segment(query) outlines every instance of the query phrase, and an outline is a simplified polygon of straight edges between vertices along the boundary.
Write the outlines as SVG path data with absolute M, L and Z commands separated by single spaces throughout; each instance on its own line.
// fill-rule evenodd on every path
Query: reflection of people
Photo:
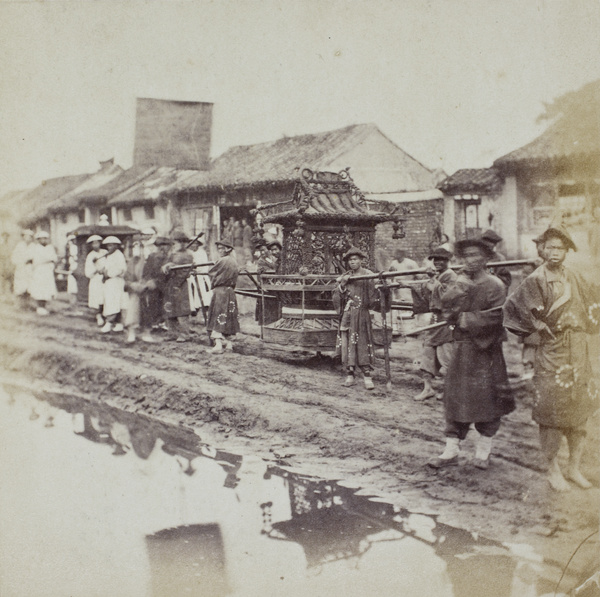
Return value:
M 592 486 L 581 473 L 580 465 L 584 447 L 586 421 L 598 406 L 599 389 L 593 379 L 588 350 L 588 334 L 597 333 L 600 316 L 600 292 L 597 284 L 590 285 L 580 276 L 563 265 L 569 249 L 577 250 L 568 232 L 559 228 L 550 228 L 542 235 L 546 262 L 529 275 L 508 299 L 504 308 L 504 325 L 518 336 L 538 332 L 541 341 L 535 355 L 534 378 L 535 396 L 532 416 L 539 426 L 541 447 L 550 465 L 548 479 L 552 488 L 562 491 L 570 488 L 558 464 L 558 453 L 563 434 L 567 438 L 570 454 L 566 477 L 584 489 Z
M 56 295 L 57 291 L 54 271 L 56 263 L 58 259 L 55 249 L 50 243 L 49 233 L 41 231 L 36 234 L 35 238 L 37 242 L 31 244 L 28 248 L 28 259 L 32 265 L 31 277 L 29 293 L 37 303 L 36 313 L 40 315 L 48 315 L 47 302 L 53 299 Z
M 440 299 L 445 318 L 454 326 L 453 334 L 455 346 L 446 377 L 443 397 L 446 422 L 446 447 L 441 455 L 428 464 L 435 468 L 458 464 L 460 440 L 465 438 L 472 423 L 480 434 L 476 442 L 475 467 L 488 468 L 493 437 L 499 429 L 502 416 L 514 410 L 514 401 L 509 391 L 506 367 L 502 351 L 502 339 L 504 335 L 501 310 L 492 308 L 501 307 L 506 297 L 506 287 L 499 279 L 486 270 L 487 261 L 494 255 L 488 244 L 478 239 L 468 239 L 456 243 L 457 254 L 464 259 L 464 268 Z
M 14 267 L 13 288 L 13 292 L 17 299 L 21 309 L 25 309 L 28 305 L 30 280 L 32 267 L 28 257 L 29 247 L 33 240 L 34 235 L 33 231 L 28 229 L 21 232 L 22 239 L 17 244 L 11 254 L 11 260 Z
M 84 273 L 89 280 L 88 293 L 88 307 L 96 311 L 96 321 L 99 326 L 103 326 L 105 322 L 102 314 L 104 298 L 103 291 L 103 277 L 101 271 L 102 259 L 106 253 L 106 249 L 101 248 L 102 242 L 102 237 L 98 235 L 91 235 L 85 243 L 90 244 L 90 250 L 86 258 Z
M 410 287 L 412 294 L 415 313 L 426 312 L 431 312 L 431 324 L 442 322 L 442 310 L 441 297 L 451 283 L 455 282 L 457 275 L 448 265 L 453 253 L 439 247 L 427 258 L 433 261 L 434 273 L 432 278 L 419 284 L 414 284 Z M 448 325 L 437 329 L 424 333 L 421 369 L 424 386 L 422 392 L 414 397 L 415 400 L 424 400 L 436 395 L 432 385 L 433 378 L 437 376 L 445 376 L 453 353 L 453 343 L 452 332 Z M 420 310 L 418 306 L 423 306 Z
M 371 376 L 374 354 L 373 334 L 370 310 L 380 306 L 379 294 L 376 288 L 374 279 L 360 280 L 352 280 L 348 278 L 353 275 L 363 275 L 373 273 L 362 265 L 367 256 L 360 249 L 352 247 L 344 255 L 343 260 L 349 270 L 337 279 L 337 285 L 334 291 L 334 302 L 338 307 L 341 314 L 338 341 L 338 347 L 341 352 L 342 364 L 346 369 L 347 375 L 343 385 L 350 386 L 355 383 L 355 372 L 357 367 L 363 372 L 365 388 L 369 390 L 375 389 Z
M 233 245 L 230 241 L 222 240 L 215 243 L 220 257 L 209 271 L 213 292 L 212 300 L 209 308 L 207 328 L 211 337 L 215 341 L 215 346 L 206 350 L 214 354 L 221 354 L 226 350 L 233 351 L 232 337 L 239 332 L 238 312 L 235 291 L 239 270 L 233 250 Z

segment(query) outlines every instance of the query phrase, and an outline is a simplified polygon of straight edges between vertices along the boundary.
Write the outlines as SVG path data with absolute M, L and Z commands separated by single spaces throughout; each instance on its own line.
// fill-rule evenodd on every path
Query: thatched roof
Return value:
M 501 191 L 503 180 L 497 169 L 491 168 L 483 168 L 481 169 L 463 169 L 459 170 L 441 182 L 438 187 L 441 191 L 448 195 L 473 194 L 492 194 Z
M 156 171 L 159 167 L 145 167 L 134 166 L 129 169 L 112 178 L 104 184 L 95 188 L 86 190 L 79 195 L 79 199 L 84 202 L 105 202 L 120 193 L 125 191 Z
M 494 166 L 504 169 L 509 169 L 521 166 L 531 166 L 546 162 L 593 160 L 600 160 L 600 80 L 588 84 L 576 91 L 565 94 L 548 106 L 542 118 L 553 118 L 552 123 L 545 132 L 528 144 L 496 160 Z
M 44 217 L 47 213 L 47 206 L 52 202 L 81 185 L 91 174 L 74 175 L 61 177 L 45 180 L 38 186 L 19 198 L 18 204 L 14 204 L 14 210 L 20 223 L 25 224 L 33 223 Z
M 103 166 L 98 172 L 88 175 L 86 179 L 78 186 L 47 205 L 46 208 L 47 213 L 58 213 L 72 211 L 78 209 L 86 203 L 85 199 L 97 191 L 95 190 L 108 184 L 124 172 L 121 167 L 110 162 L 103 164 Z
M 107 205 L 114 206 L 139 205 L 147 203 L 155 203 L 160 196 L 170 190 L 175 188 L 191 176 L 197 174 L 197 170 L 180 170 L 173 167 L 159 167 L 150 172 L 145 176 L 140 178 L 132 185 L 125 190 L 115 195 L 107 201 Z
M 191 189 L 260 186 L 292 182 L 296 178 L 299 167 L 308 167 L 315 171 L 328 170 L 333 162 L 348 152 L 354 149 L 374 133 L 384 136 L 375 124 L 358 124 L 326 132 L 288 137 L 260 144 L 232 147 L 214 160 L 209 171 L 199 172 L 185 180 L 180 189 Z M 403 159 L 408 185 L 417 188 L 429 188 L 432 184 L 432 172 L 398 147 L 398 159 Z

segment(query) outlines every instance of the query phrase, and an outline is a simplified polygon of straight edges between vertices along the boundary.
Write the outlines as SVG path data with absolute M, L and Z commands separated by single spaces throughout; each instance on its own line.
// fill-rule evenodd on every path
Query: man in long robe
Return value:
M 453 254 L 440 246 L 427 258 L 433 262 L 433 277 L 429 280 L 409 286 L 412 294 L 413 307 L 415 314 L 422 313 L 431 313 L 430 325 L 443 321 L 441 297 L 450 285 L 455 282 L 457 276 L 455 272 L 447 266 Z M 422 392 L 413 398 L 418 401 L 427 399 L 435 395 L 435 391 L 432 385 L 432 380 L 436 377 L 445 377 L 452 357 L 454 348 L 452 330 L 447 326 L 424 333 L 422 358 L 420 367 L 424 384 Z
M 167 262 L 171 241 L 165 237 L 158 236 L 154 239 L 153 243 L 156 248 L 155 252 L 150 252 L 146 258 L 142 272 L 142 281 L 144 285 L 144 291 L 140 296 L 140 317 L 141 341 L 151 343 L 156 342 L 151 332 L 153 327 L 164 321 L 163 298 L 164 275 L 162 271 L 163 265 Z
M 493 230 L 487 229 L 481 236 L 481 240 L 483 241 L 489 246 L 493 253 L 487 262 L 490 263 L 506 261 L 506 257 L 501 253 L 496 250 L 497 245 L 502 242 L 503 238 Z M 510 287 L 512 280 L 512 275 L 509 269 L 505 267 L 498 267 L 490 270 L 490 272 L 500 278 L 508 289 Z
M 443 397 L 446 422 L 446 447 L 441 455 L 428 464 L 435 468 L 458 464 L 460 441 L 466 437 L 470 424 L 474 424 L 479 434 L 476 443 L 476 454 L 473 463 L 480 468 L 488 468 L 493 437 L 499 429 L 502 416 L 514 410 L 515 404 L 509 389 L 507 372 L 502 350 L 503 329 L 501 308 L 506 297 L 506 286 L 499 278 L 489 273 L 486 268 L 487 261 L 492 257 L 491 248 L 479 239 L 460 240 L 456 245 L 458 255 L 464 259 L 464 268 L 442 296 L 441 303 L 445 318 L 454 326 L 453 334 L 455 349 L 446 377 Z
M 187 279 L 191 273 L 193 264 L 193 257 L 187 246 L 190 240 L 183 231 L 175 231 L 172 236 L 173 243 L 166 262 L 162 269 L 165 276 L 164 291 L 164 302 L 163 306 L 167 325 L 171 333 L 171 337 L 178 342 L 184 342 L 188 340 L 190 335 L 189 323 L 188 319 L 191 313 L 189 292 Z M 173 266 L 190 266 L 183 268 L 171 269 Z
M 125 301 L 124 278 L 127 267 L 126 261 L 124 255 L 120 249 L 121 245 L 121 241 L 115 236 L 108 236 L 103 240 L 102 245 L 106 248 L 107 252 L 101 261 L 101 272 L 104 280 L 103 289 L 104 296 L 103 305 L 103 316 L 105 320 L 105 324 L 101 329 L 101 333 L 107 333 L 111 331 L 122 332 L 124 328 L 122 321 L 122 311 Z
M 223 240 L 215 243 L 220 257 L 209 271 L 213 294 L 209 310 L 207 328 L 215 345 L 206 351 L 217 354 L 233 350 L 232 337 L 240 331 L 238 319 L 238 312 L 235 288 L 239 272 L 237 261 L 233 253 L 234 246 L 231 242 Z
M 370 270 L 362 266 L 363 262 L 367 257 L 359 248 L 351 247 L 342 258 L 349 270 L 337 279 L 337 285 L 334 291 L 333 300 L 341 315 L 338 338 L 338 348 L 341 352 L 342 364 L 346 368 L 347 376 L 343 385 L 348 386 L 354 385 L 356 368 L 360 369 L 363 373 L 365 389 L 370 390 L 374 389 L 371 373 L 373 369 L 374 349 L 373 333 L 370 309 L 378 309 L 380 305 L 380 295 L 375 286 L 375 279 L 359 280 L 352 280 L 350 276 L 373 274 Z
M 531 273 L 508 299 L 504 308 L 504 326 L 520 336 L 538 332 L 540 343 L 535 354 L 534 373 L 535 394 L 532 418 L 539 424 L 541 448 L 549 462 L 548 480 L 552 488 L 562 492 L 570 487 L 559 466 L 558 453 L 563 434 L 567 439 L 570 453 L 566 477 L 584 489 L 592 486 L 579 470 L 583 453 L 587 419 L 598 407 L 599 390 L 597 380 L 593 378 L 589 357 L 589 334 L 597 334 L 600 317 L 600 290 L 597 284 L 593 285 L 587 282 L 578 274 L 563 265 L 569 249 L 577 250 L 568 232 L 559 228 L 550 228 L 542 235 L 546 262 Z
M 261 255 L 256 265 L 258 274 L 271 273 L 277 273 L 280 263 L 281 243 L 275 240 L 268 243 L 260 245 Z M 281 319 L 282 309 L 281 304 L 278 299 L 262 297 L 257 299 L 255 314 L 255 318 L 259 325 L 267 325 Z
M 208 308 L 212 297 L 212 291 L 210 285 L 210 280 L 207 275 L 210 265 L 200 265 L 209 263 L 209 259 L 206 251 L 200 238 L 205 233 L 201 233 L 190 246 L 194 266 L 194 270 L 188 278 L 188 287 L 190 299 L 190 306 L 193 316 L 199 311 L 201 311 L 206 324 Z
M 88 307 L 92 309 L 96 312 L 96 321 L 99 326 L 103 326 L 105 322 L 102 314 L 104 298 L 103 289 L 102 259 L 106 254 L 106 249 L 102 248 L 102 237 L 98 235 L 92 235 L 85 242 L 91 246 L 86 258 L 84 270 L 85 276 L 89 279 L 88 294 Z
M 29 289 L 32 267 L 28 257 L 29 247 L 33 241 L 34 234 L 32 230 L 22 230 L 21 237 L 23 238 L 17 244 L 13 250 L 11 256 L 11 262 L 14 267 L 13 284 L 13 292 L 16 297 L 21 309 L 27 308 L 29 297 Z
M 40 315 L 48 315 L 47 302 L 53 299 L 57 293 L 54 270 L 58 259 L 55 249 L 50 243 L 49 233 L 43 231 L 36 234 L 36 242 L 28 246 L 28 259 L 31 263 L 32 267 L 29 291 L 30 296 L 37 302 L 37 307 L 36 312 Z

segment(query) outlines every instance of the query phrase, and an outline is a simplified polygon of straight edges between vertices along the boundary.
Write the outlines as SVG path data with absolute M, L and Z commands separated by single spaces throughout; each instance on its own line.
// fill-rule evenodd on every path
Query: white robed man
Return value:
M 203 310 L 203 317 L 206 318 L 208 310 L 212 297 L 212 292 L 210 280 L 208 273 L 210 266 L 206 265 L 199 267 L 199 265 L 209 263 L 209 259 L 201 238 L 205 233 L 200 233 L 189 246 L 195 267 L 192 273 L 188 278 L 188 288 L 190 300 L 190 307 L 193 315 Z
M 102 260 L 101 271 L 104 280 L 103 289 L 104 298 L 103 311 L 103 315 L 106 322 L 100 332 L 107 333 L 111 331 L 120 332 L 125 330 L 121 320 L 121 313 L 126 298 L 124 288 L 125 283 L 124 278 L 127 267 L 125 258 L 120 249 L 121 245 L 121 241 L 115 236 L 108 236 L 102 241 L 102 245 L 106 248 L 107 252 Z
M 14 248 L 11 255 L 11 262 L 14 267 L 13 286 L 13 292 L 16 297 L 21 309 L 27 308 L 28 304 L 32 266 L 28 259 L 29 247 L 33 241 L 34 231 L 27 229 L 21 232 L 21 239 Z
M 99 235 L 91 235 L 85 243 L 90 245 L 90 249 L 87 255 L 85 265 L 85 276 L 89 279 L 88 294 L 88 307 L 94 310 L 96 314 L 96 319 L 98 326 L 103 326 L 105 322 L 102 314 L 104 301 L 102 265 L 103 259 L 107 252 L 102 246 L 102 237 Z
M 47 303 L 55 297 L 57 292 L 55 277 L 55 266 L 58 259 L 57 254 L 54 248 L 50 243 L 50 238 L 48 233 L 44 231 L 40 231 L 35 236 L 35 242 L 28 246 L 28 259 L 31 263 L 32 267 L 29 293 L 33 300 L 37 302 L 37 307 L 36 311 L 38 315 L 48 315 Z

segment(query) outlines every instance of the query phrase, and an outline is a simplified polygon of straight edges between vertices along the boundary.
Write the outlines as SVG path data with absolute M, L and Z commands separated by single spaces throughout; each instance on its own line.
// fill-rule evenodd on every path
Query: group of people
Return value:
M 527 347 L 533 358 L 535 396 L 532 416 L 539 426 L 540 444 L 549 464 L 548 479 L 552 488 L 561 491 L 569 488 L 568 479 L 583 489 L 592 486 L 580 471 L 587 419 L 599 407 L 600 389 L 592 373 L 589 357 L 589 335 L 598 333 L 600 321 L 600 288 L 564 265 L 567 252 L 577 248 L 568 232 L 560 227 L 551 227 L 535 240 L 540 257 L 534 270 L 509 294 L 511 275 L 506 268 L 489 268 L 491 263 L 505 260 L 494 249 L 501 238 L 491 230 L 479 237 L 456 242 L 455 250 L 463 265 L 457 272 L 448 266 L 454 255 L 443 246 L 429 254 L 431 265 L 428 279 L 396 284 L 411 293 L 415 312 L 431 312 L 431 323 L 424 335 L 421 369 L 424 386 L 416 400 L 424 400 L 436 395 L 431 383 L 435 377 L 442 376 L 446 444 L 442 453 L 428 463 L 437 469 L 458 464 L 461 445 L 472 424 L 477 432 L 474 466 L 484 469 L 488 468 L 493 439 L 500 427 L 502 417 L 515 409 L 515 401 L 509 384 L 503 348 L 507 330 L 522 338 L 536 337 Z M 389 311 L 389 288 L 376 281 L 362 265 L 365 255 L 359 249 L 351 248 L 344 257 L 348 272 L 338 278 L 335 299 L 340 310 L 339 347 L 347 375 L 343 386 L 353 386 L 357 369 L 362 371 L 366 389 L 372 389 L 373 335 L 370 310 Z M 562 436 L 567 438 L 569 449 L 568 467 L 562 472 L 557 457 Z

